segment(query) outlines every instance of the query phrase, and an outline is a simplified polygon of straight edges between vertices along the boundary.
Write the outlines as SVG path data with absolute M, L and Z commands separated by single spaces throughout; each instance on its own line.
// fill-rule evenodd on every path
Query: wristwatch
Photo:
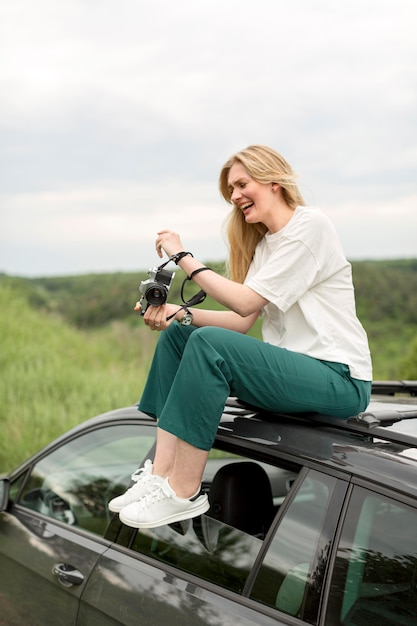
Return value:
M 192 324 L 193 320 L 193 315 L 189 309 L 187 308 L 185 308 L 185 313 L 180 322 L 181 325 L 184 326 L 188 326 Z

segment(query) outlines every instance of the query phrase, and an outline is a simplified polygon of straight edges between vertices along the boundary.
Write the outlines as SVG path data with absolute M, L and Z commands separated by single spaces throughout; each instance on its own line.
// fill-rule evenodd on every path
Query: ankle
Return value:
M 174 492 L 177 497 L 181 499 L 190 499 L 196 496 L 200 492 L 201 486 L 195 487 L 195 485 L 190 486 L 186 485 L 179 485 L 174 482 L 174 485 L 171 481 L 171 479 L 168 479 L 168 483 L 171 488 Z
M 167 467 L 158 465 L 158 466 L 154 464 L 152 470 L 152 474 L 158 476 L 162 478 L 167 478 L 171 475 L 172 468 Z

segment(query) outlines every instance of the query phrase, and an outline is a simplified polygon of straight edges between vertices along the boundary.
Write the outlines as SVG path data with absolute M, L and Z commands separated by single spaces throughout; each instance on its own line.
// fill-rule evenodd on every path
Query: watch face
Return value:
M 180 323 L 184 326 L 187 326 L 191 324 L 193 320 L 193 315 L 190 313 L 185 313 Z

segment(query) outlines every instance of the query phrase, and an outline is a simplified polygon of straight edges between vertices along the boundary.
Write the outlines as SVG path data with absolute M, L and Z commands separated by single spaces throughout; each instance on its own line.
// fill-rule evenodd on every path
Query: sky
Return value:
M 160 262 L 155 251 L 156 232 L 167 227 L 180 234 L 184 247 L 204 262 L 223 260 L 228 256 L 222 227 L 230 209 L 218 192 L 218 175 L 223 164 L 235 152 L 253 143 L 267 144 L 282 153 L 297 173 L 299 186 L 307 205 L 318 206 L 333 220 L 349 260 L 417 257 L 417 2 L 413 0 L 256 0 L 2 0 L 0 7 L 0 273 L 30 277 L 143 270 Z

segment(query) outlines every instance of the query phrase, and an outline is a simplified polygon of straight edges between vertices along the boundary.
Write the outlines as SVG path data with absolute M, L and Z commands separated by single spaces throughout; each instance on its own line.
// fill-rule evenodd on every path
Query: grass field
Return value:
M 72 426 L 94 415 L 122 406 L 132 405 L 139 400 L 153 352 L 156 337 L 139 326 L 134 330 L 123 323 L 115 322 L 103 329 L 83 331 L 72 328 L 58 318 L 43 314 L 28 307 L 25 299 L 10 289 L 0 289 L 0 326 L 2 334 L 0 361 L 1 374 L 0 379 L 0 472 L 12 468 L 46 443 Z
M 139 400 L 147 375 L 158 335 L 149 331 L 138 316 L 84 328 L 78 327 L 60 312 L 44 308 L 44 301 L 35 306 L 21 284 L 17 286 L 11 281 L 0 282 L 0 321 L 1 337 L 0 360 L 0 473 L 9 470 L 71 427 L 95 415 L 118 407 L 132 405 Z M 394 319 L 392 305 L 381 319 L 363 322 L 368 333 L 374 362 L 374 380 L 416 378 L 417 362 L 416 323 Z M 107 302 L 96 302 L 96 296 L 93 303 L 98 313 L 108 306 Z M 260 322 L 256 323 L 250 334 L 260 337 Z M 113 293 L 109 302 L 115 305 L 121 296 Z M 208 297 L 203 306 L 218 308 Z M 101 287 L 98 291 L 99 295 L 111 291 Z M 370 308 L 363 307 L 364 318 Z M 86 293 L 91 294 L 90 286 L 86 285 Z M 53 292 L 48 301 L 57 297 Z M 409 309 L 415 311 L 410 300 Z M 64 293 L 69 293 L 66 283 Z M 94 285 L 99 280 L 94 276 Z M 375 306 L 378 313 L 381 307 Z M 409 353 L 408 362 L 404 359 Z

